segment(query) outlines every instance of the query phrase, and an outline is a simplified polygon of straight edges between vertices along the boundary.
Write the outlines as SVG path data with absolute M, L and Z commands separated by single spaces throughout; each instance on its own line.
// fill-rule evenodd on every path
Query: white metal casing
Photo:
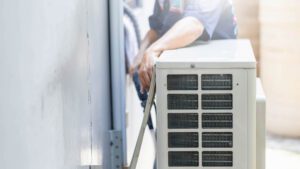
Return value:
M 256 84 L 256 169 L 265 169 L 265 160 L 266 136 L 266 126 L 265 128 L 266 120 L 266 98 L 262 85 L 261 80 L 258 78 L 257 77 Z
M 251 41 L 245 40 L 215 40 L 217 41 L 204 42 L 200 42 L 191 46 L 184 48 L 173 50 L 163 52 L 161 56 L 158 60 L 156 65 L 159 70 L 164 68 L 169 69 L 173 68 L 176 69 L 189 68 L 192 63 L 196 68 L 201 69 L 207 68 L 208 69 L 216 68 L 217 69 L 234 69 L 238 68 L 245 69 L 256 69 L 256 62 L 250 42 Z
M 219 40 L 203 44 L 199 44 L 190 47 L 164 52 L 156 64 L 157 80 L 157 135 L 157 165 L 158 169 L 200 169 L 205 168 L 222 169 L 226 168 L 239 169 L 256 169 L 256 117 L 255 113 L 256 109 L 256 63 L 249 40 Z M 201 110 L 201 95 L 212 93 L 230 93 L 233 97 L 233 106 L 232 110 Z M 230 111 L 233 115 L 233 129 L 202 129 L 201 124 L 201 115 L 204 113 L 224 113 Z M 232 74 L 232 90 L 205 91 L 201 90 L 201 74 Z M 202 148 L 201 142 L 202 138 L 202 132 L 233 132 L 233 144 L 232 148 Z M 186 90 L 182 91 L 178 90 L 167 90 L 167 75 L 174 74 L 198 74 L 198 90 Z M 193 148 L 168 148 L 168 132 L 199 132 L 199 147 Z M 198 110 L 168 110 L 167 105 L 167 100 L 168 94 L 198 94 Z M 233 156 L 232 167 L 202 167 L 202 151 L 233 151 Z M 168 113 L 198 113 L 198 121 L 199 125 L 198 129 L 168 129 Z M 179 166 L 181 167 L 170 167 L 168 163 L 168 151 L 195 151 L 199 152 L 199 165 L 191 167 Z

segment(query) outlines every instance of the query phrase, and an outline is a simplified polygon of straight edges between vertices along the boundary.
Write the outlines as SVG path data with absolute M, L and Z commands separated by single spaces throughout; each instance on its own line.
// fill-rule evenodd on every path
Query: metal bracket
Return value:
M 123 163 L 122 143 L 122 132 L 120 131 L 115 130 L 111 130 L 110 132 L 109 130 L 110 138 L 110 150 L 111 160 L 110 169 L 122 169 Z
M 101 165 L 88 165 L 84 166 L 80 166 L 79 169 L 103 169 L 103 166 Z

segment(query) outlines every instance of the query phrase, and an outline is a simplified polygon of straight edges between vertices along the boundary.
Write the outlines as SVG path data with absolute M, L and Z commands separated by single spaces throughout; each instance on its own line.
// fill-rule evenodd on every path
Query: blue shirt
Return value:
M 190 16 L 197 18 L 203 25 L 205 30 L 199 39 L 205 41 L 209 40 L 226 39 L 235 39 L 237 32 L 237 26 L 235 16 L 234 16 L 232 4 L 230 0 L 156 0 L 153 15 L 149 17 L 150 28 L 156 31 L 159 37 L 163 36 L 176 22 L 185 17 Z

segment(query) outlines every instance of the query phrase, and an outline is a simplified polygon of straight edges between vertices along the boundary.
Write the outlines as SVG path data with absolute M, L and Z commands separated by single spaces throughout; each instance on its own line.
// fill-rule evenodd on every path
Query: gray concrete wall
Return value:
M 94 164 L 107 165 L 108 154 L 102 154 L 107 151 L 106 131 L 110 128 L 110 120 L 109 116 L 110 110 L 108 41 L 107 12 L 107 0 L 0 0 L 0 7 L 0 169 L 74 169 L 81 165 Z

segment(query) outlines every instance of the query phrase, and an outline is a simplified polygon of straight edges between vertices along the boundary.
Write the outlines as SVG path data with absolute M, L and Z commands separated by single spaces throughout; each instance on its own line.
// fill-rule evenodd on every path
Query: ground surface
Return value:
M 300 140 L 298 139 L 294 139 L 284 138 L 276 136 L 272 136 L 270 134 L 267 138 L 266 160 L 266 169 L 300 169 Z

